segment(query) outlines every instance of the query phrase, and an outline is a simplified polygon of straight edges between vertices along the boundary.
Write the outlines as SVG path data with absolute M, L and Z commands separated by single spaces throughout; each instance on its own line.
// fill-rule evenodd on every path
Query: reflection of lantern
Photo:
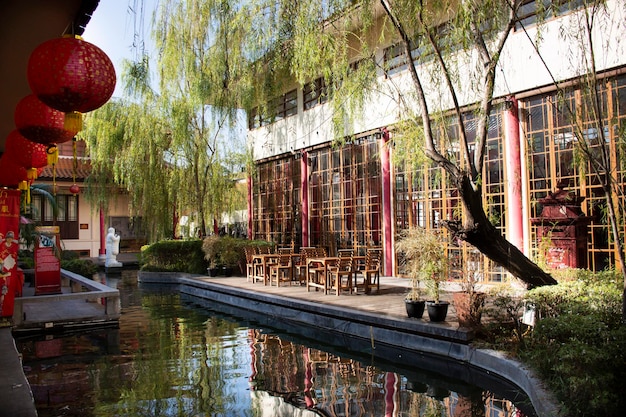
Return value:
M 27 72 L 29 84 L 34 94 L 42 101 L 52 108 L 68 113 L 75 112 L 87 112 L 97 109 L 107 102 L 114 92 L 116 80 L 115 69 L 109 58 L 101 49 L 77 36 L 66 36 L 61 38 L 51 39 L 39 45 L 32 53 L 29 59 Z
M 78 130 L 69 131 L 64 128 L 64 124 L 65 114 L 48 106 L 42 102 L 34 95 L 29 95 L 21 100 L 17 105 L 14 114 L 15 125 L 21 134 L 26 138 L 31 141 L 43 144 L 58 143 L 62 143 L 70 140 L 74 137 Z
M 8 159 L 25 168 L 41 168 L 47 166 L 47 146 L 42 144 L 31 141 L 22 136 L 19 132 L 15 130 L 8 135 L 5 144 L 5 154 Z

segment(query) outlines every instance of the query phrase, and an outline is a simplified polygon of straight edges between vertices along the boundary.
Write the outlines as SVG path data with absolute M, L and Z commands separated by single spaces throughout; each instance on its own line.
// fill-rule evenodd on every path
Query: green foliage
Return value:
M 621 321 L 621 283 L 617 271 L 606 271 L 596 274 L 581 270 L 570 270 L 566 279 L 554 286 L 536 288 L 528 292 L 526 299 L 534 304 L 539 318 L 533 331 L 527 338 L 527 345 L 520 353 L 521 357 L 533 366 L 562 403 L 565 415 L 574 417 L 591 415 L 598 416 L 614 416 L 621 415 L 626 404 L 626 328 Z
M 234 268 L 239 268 L 239 272 L 243 272 L 243 267 L 245 264 L 245 258 L 244 247 L 272 246 L 270 242 L 258 240 L 252 241 L 242 238 L 236 238 L 229 236 L 222 236 L 212 235 L 207 237 L 203 240 L 202 247 L 204 255 L 204 259 L 208 261 L 211 268 L 225 267 Z
M 523 354 L 523 358 L 535 367 L 543 380 L 547 382 L 549 387 L 561 401 L 564 408 L 563 415 L 574 417 L 581 416 L 617 416 L 622 414 L 626 403 L 626 325 L 611 326 L 604 322 L 601 314 L 591 313 L 586 315 L 570 314 L 542 319 L 537 325 L 533 333 L 531 346 Z
M 141 267 L 141 270 L 148 271 L 173 272 L 182 272 L 196 274 L 206 274 L 207 264 L 204 259 L 204 255 L 202 251 L 202 240 L 198 239 L 190 240 L 163 240 L 147 246 L 142 247 L 139 258 Z
M 89 259 L 80 259 L 76 256 L 77 257 L 73 257 L 62 257 L 61 262 L 61 268 L 75 273 L 87 278 L 92 278 L 94 274 L 98 273 L 98 266 L 94 262 Z M 67 253 L 69 251 L 64 251 L 63 254 Z
M 408 273 L 411 280 L 411 290 L 407 296 L 407 299 L 417 300 L 420 296 L 420 282 L 423 281 L 427 282 L 434 298 L 436 302 L 439 302 L 439 288 L 442 281 L 447 280 L 447 274 L 449 262 L 444 246 L 437 234 L 432 231 L 419 227 L 414 227 L 402 232 L 399 238 L 396 242 L 396 250 L 401 257 L 406 273 Z
M 557 285 L 540 287 L 529 291 L 525 298 L 535 306 L 537 314 L 542 318 L 553 318 L 568 315 L 593 315 L 599 317 L 601 321 L 612 326 L 618 326 L 621 319 L 622 297 L 623 284 L 617 271 L 606 271 L 594 273 L 584 270 L 569 270 L 570 275 L 569 280 L 564 280 Z

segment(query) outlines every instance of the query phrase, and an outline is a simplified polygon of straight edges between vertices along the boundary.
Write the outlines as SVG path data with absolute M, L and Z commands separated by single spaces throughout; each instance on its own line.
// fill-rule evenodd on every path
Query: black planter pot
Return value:
M 440 322 L 445 321 L 447 315 L 449 303 L 444 301 L 437 303 L 433 301 L 427 301 L 426 304 L 427 309 L 430 321 L 433 322 Z
M 405 300 L 405 305 L 408 317 L 413 318 L 422 318 L 424 312 L 425 306 L 425 301 L 421 300 Z
M 229 267 L 223 267 L 221 270 L 222 275 L 226 277 L 228 277 L 232 276 L 233 269 Z
M 216 277 L 218 274 L 220 270 L 219 268 L 208 268 L 208 275 L 211 277 Z

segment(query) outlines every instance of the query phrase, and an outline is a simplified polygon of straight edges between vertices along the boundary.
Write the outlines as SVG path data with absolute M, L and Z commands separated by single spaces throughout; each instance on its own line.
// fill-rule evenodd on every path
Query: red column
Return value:
M 302 246 L 310 246 L 309 237 L 309 209 L 308 178 L 309 174 L 308 165 L 308 153 L 303 150 L 301 160 L 301 209 L 301 232 Z
M 384 273 L 387 275 L 392 275 L 393 271 L 392 232 L 391 188 L 391 174 L 389 149 L 386 145 L 389 139 L 389 134 L 387 129 L 383 129 L 383 134 L 379 144 L 381 157 L 382 185 L 382 218 L 383 240 L 383 255 Z
M 100 221 L 99 222 L 100 244 L 99 253 L 99 259 L 105 259 L 106 255 L 106 244 L 105 221 L 105 215 L 103 209 L 101 205 L 99 212 Z
M 522 182 L 521 159 L 521 152 L 519 126 L 518 104 L 516 98 L 512 96 L 506 99 L 507 107 L 504 118 L 505 128 L 505 156 L 507 175 L 506 183 L 507 187 L 507 217 L 506 221 L 507 227 L 507 237 L 509 241 L 522 251 L 524 251 L 523 215 L 522 202 Z
M 253 210 L 252 199 L 253 193 L 252 182 L 252 178 L 249 173 L 247 176 L 247 210 L 248 214 L 247 229 L 247 236 L 250 240 L 254 239 L 253 234 Z

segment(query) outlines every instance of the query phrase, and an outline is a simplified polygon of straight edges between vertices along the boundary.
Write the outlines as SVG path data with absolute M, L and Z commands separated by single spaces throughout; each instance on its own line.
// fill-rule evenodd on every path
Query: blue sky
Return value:
M 134 59 L 136 50 L 133 46 L 136 30 L 142 35 L 148 49 L 152 45 L 150 36 L 152 13 L 159 0 L 101 0 L 82 36 L 84 40 L 97 46 L 107 54 L 113 63 L 116 71 L 117 83 L 114 96 L 118 97 L 122 96 L 120 77 L 122 68 L 121 64 L 123 59 Z M 144 7 L 143 28 L 139 17 L 142 2 Z M 134 8 L 138 8 L 137 13 L 132 13 Z

